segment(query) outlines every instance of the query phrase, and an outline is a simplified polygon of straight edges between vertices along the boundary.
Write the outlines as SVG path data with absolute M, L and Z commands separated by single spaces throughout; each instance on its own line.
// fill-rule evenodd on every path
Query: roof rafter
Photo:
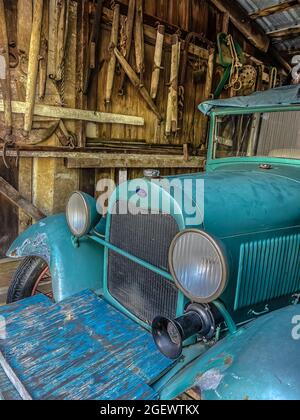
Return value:
M 252 21 L 242 7 L 237 4 L 239 3 L 228 0 L 210 0 L 211 3 L 219 10 L 224 13 L 228 13 L 230 19 L 235 26 L 256 48 L 265 53 L 269 50 L 270 40 L 256 22 Z
M 249 15 L 250 18 L 254 20 L 259 19 L 257 18 L 267 17 L 274 14 L 281 12 L 286 11 L 300 4 L 300 0 L 288 0 L 284 2 L 261 10 L 259 10 L 250 14 Z
M 300 25 L 299 25 L 292 27 L 282 28 L 278 30 L 270 32 L 267 33 L 268 36 L 273 39 L 279 40 L 283 41 L 281 40 L 291 39 L 299 36 L 300 34 Z

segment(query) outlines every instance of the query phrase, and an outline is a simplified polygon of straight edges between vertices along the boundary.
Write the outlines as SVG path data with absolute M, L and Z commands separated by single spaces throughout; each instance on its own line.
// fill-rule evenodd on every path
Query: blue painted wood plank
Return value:
M 0 366 L 0 400 L 21 400 L 20 396 L 6 375 L 3 369 Z
M 119 400 L 142 399 L 154 399 L 158 397 L 149 385 L 165 371 L 171 367 L 172 363 L 158 352 L 149 333 L 141 327 L 88 290 L 59 304 L 46 307 L 41 311 L 37 309 L 41 302 L 32 308 L 32 318 L 27 311 L 26 317 L 18 318 L 14 313 L 14 323 L 8 317 L 8 338 L 0 343 L 0 348 L 9 364 L 34 399 L 115 399 Z

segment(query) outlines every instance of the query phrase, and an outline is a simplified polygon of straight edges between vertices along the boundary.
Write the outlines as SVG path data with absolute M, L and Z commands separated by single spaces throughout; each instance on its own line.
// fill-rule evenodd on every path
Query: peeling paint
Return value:
M 50 250 L 48 244 L 48 237 L 44 232 L 43 234 L 39 234 L 34 238 L 28 238 L 23 242 L 21 246 L 17 247 L 11 251 L 10 256 L 16 258 L 21 258 L 27 256 L 36 256 L 40 257 L 45 260 L 50 265 Z
M 224 375 L 217 369 L 214 369 L 210 370 L 204 374 L 197 380 L 196 385 L 202 391 L 208 391 L 213 390 L 211 391 L 216 391 L 221 383 L 224 377 Z

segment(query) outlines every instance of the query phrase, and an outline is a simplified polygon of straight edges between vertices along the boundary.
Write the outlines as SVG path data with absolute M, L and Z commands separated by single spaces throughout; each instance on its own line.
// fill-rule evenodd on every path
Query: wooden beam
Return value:
M 186 162 L 184 156 L 143 155 L 141 154 L 133 155 L 107 154 L 103 154 L 98 156 L 94 156 L 93 158 L 75 159 L 68 159 L 67 163 L 67 167 L 71 169 L 84 169 L 99 168 L 103 169 L 108 168 L 116 168 L 120 169 L 129 168 L 134 168 L 155 169 L 172 168 L 199 169 L 203 169 L 205 159 L 200 157 L 191 157 Z
M 300 25 L 296 25 L 298 26 L 283 28 L 275 31 L 269 32 L 267 34 L 270 38 L 280 40 L 280 41 L 288 39 L 294 38 L 300 35 Z
M 16 206 L 21 209 L 32 218 L 37 221 L 46 217 L 40 210 L 27 200 L 21 196 L 19 192 L 1 177 L 0 178 L 0 194 L 4 195 L 10 202 Z
M 139 126 L 144 126 L 144 118 L 133 116 L 124 115 L 118 114 L 106 113 L 76 109 L 66 108 L 59 107 L 55 106 L 36 104 L 34 108 L 34 115 L 37 116 L 61 119 L 72 120 L 77 120 L 93 122 L 99 123 L 114 124 L 121 124 Z M 26 107 L 26 103 L 22 102 L 14 101 L 12 103 L 12 112 L 18 114 L 24 114 Z M 3 100 L 0 100 L 0 112 L 3 112 L 4 108 Z
M 249 17 L 254 20 L 259 19 L 257 18 L 267 17 L 274 14 L 281 12 L 286 11 L 298 5 L 299 5 L 299 0 L 287 0 L 285 2 L 268 7 L 253 13 L 249 14 Z
M 118 169 L 127 168 L 193 168 L 203 169 L 205 157 L 190 157 L 188 161 L 186 161 L 183 154 L 178 155 L 145 153 L 101 153 L 96 151 L 90 152 L 66 151 L 58 151 L 20 150 L 8 150 L 6 152 L 6 156 L 10 157 L 47 159 L 51 158 L 58 159 L 68 159 L 69 161 L 68 168 L 85 168 L 89 169 L 94 168 L 120 168 Z M 4 154 L 0 149 L 0 157 Z
M 269 50 L 270 40 L 263 32 L 259 25 L 252 21 L 243 9 L 234 2 L 230 0 L 210 0 L 211 3 L 219 10 L 223 13 L 228 13 L 231 21 L 234 25 L 255 47 L 261 51 L 265 53 Z

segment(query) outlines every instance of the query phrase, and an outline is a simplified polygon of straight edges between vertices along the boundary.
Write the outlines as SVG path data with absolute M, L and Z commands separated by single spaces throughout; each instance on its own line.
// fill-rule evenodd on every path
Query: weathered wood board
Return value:
M 116 400 L 157 399 L 159 395 L 148 385 L 157 379 L 172 366 L 173 362 L 162 356 L 154 344 L 152 335 L 92 293 L 87 291 L 56 305 L 40 296 L 27 300 L 20 305 L 0 308 L 0 315 L 6 319 L 7 339 L 0 341 L 0 356 L 2 353 L 2 365 L 8 374 L 12 375 L 15 383 L 24 399 L 45 400 L 61 399 L 66 400 Z

